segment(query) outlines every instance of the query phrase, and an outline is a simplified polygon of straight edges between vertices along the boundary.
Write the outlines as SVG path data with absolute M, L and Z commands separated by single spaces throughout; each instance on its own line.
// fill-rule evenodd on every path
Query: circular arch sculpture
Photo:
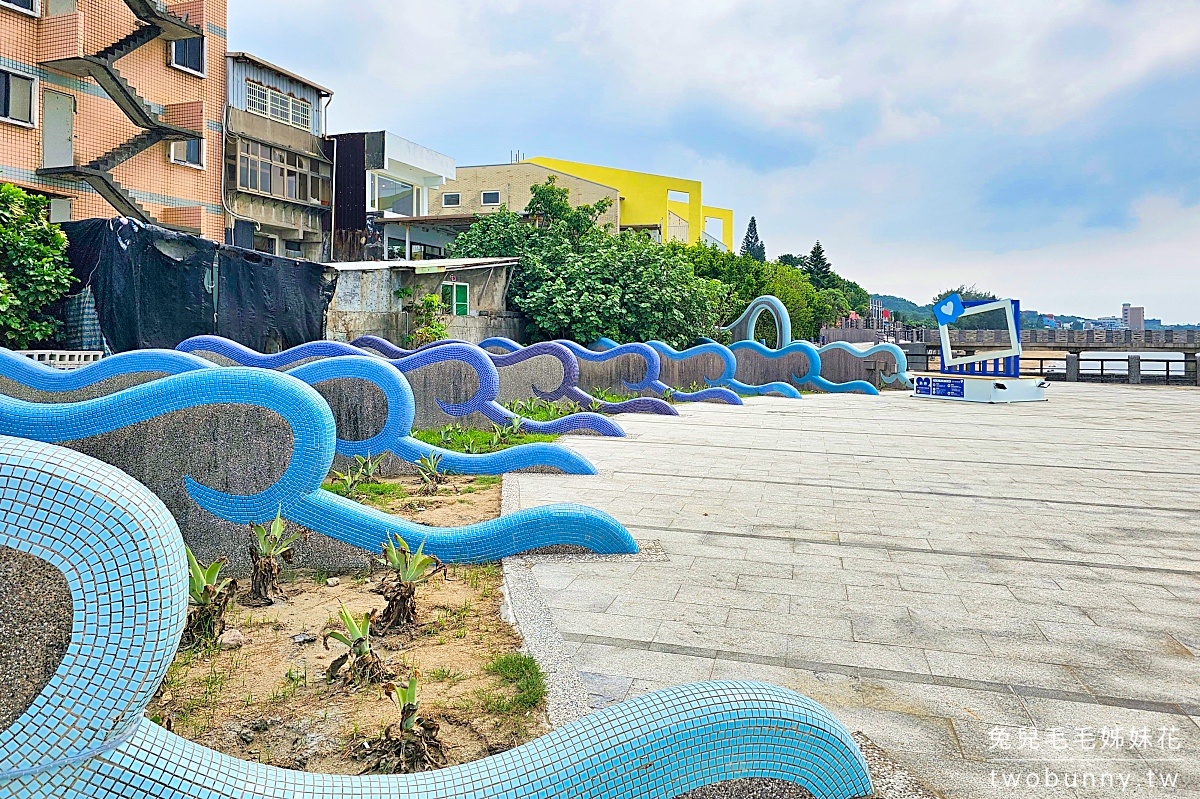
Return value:
M 723 329 L 731 333 L 731 341 L 754 341 L 754 332 L 757 321 L 764 312 L 771 314 L 775 322 L 777 333 L 775 349 L 782 349 L 792 342 L 792 336 L 790 316 L 785 306 L 778 298 L 771 295 L 765 295 L 754 299 L 738 319 Z
M 625 799 L 665 799 L 708 784 L 746 777 L 766 777 L 798 783 L 820 798 L 845 799 L 870 795 L 873 789 L 864 758 L 847 731 L 821 705 L 786 689 L 754 682 L 711 682 L 675 687 L 609 707 L 508 752 L 438 771 L 396 776 L 352 776 L 303 773 L 239 760 L 173 734 L 145 718 L 144 711 L 176 652 L 187 610 L 187 569 L 182 539 L 166 507 L 147 489 L 117 469 L 68 449 L 0 436 L 0 494 L 6 509 L 0 520 L 0 544 L 41 558 L 64 573 L 74 608 L 70 644 L 56 670 L 16 719 L 0 733 L 0 796 L 39 799 L 107 796 L 127 799 L 319 799 L 335 796 L 347 799 L 482 799 L 489 796 L 550 797 L 568 795 Z

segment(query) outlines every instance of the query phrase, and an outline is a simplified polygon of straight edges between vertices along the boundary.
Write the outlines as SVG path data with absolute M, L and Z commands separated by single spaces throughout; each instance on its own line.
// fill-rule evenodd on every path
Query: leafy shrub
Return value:
M 58 327 L 58 322 L 45 314 L 45 308 L 63 298 L 74 281 L 66 256 L 67 239 L 58 226 L 48 221 L 49 199 L 25 192 L 14 184 L 0 184 L 0 344 L 13 349 L 26 348 L 29 344 L 53 337 Z

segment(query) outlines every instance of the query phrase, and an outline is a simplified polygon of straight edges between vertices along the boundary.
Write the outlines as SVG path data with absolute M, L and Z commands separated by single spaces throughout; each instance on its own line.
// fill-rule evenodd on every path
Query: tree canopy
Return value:
M 750 257 L 757 261 L 762 262 L 766 262 L 766 252 L 765 245 L 761 240 L 758 233 L 756 219 L 752 216 L 750 219 L 740 250 L 741 255 Z
M 48 221 L 49 199 L 28 193 L 13 184 L 0 184 L 0 343 L 10 348 L 19 349 L 54 336 L 59 322 L 45 313 L 45 309 L 65 295 L 74 280 L 66 256 L 67 239 L 59 227 Z
M 809 256 L 782 256 L 779 262 L 768 262 L 753 217 L 741 253 L 725 252 L 712 244 L 671 242 L 660 244 L 636 230 L 614 233 L 596 222 L 609 207 L 607 199 L 592 205 L 571 206 L 567 189 L 550 180 L 533 187 L 524 217 L 506 208 L 479 218 L 449 249 L 453 257 L 517 257 L 518 265 L 509 284 L 508 306 L 527 315 L 529 335 L 535 340 L 566 338 L 589 343 L 602 336 L 621 341 L 661 340 L 678 348 L 689 346 L 700 336 L 722 338 L 718 325 L 728 325 L 742 313 L 753 299 L 768 294 L 778 297 L 789 311 L 794 336 L 815 339 L 822 327 L 856 310 L 866 313 L 870 295 L 860 286 L 835 274 L 818 242 Z M 825 267 L 823 285 L 816 286 L 804 268 L 811 258 Z M 775 333 L 765 318 L 755 336 L 773 341 Z
M 622 341 L 661 340 L 682 349 L 699 337 L 714 335 L 727 290 L 719 281 L 697 277 L 690 263 L 676 250 L 657 244 L 641 233 L 628 230 L 614 235 L 596 225 L 602 205 L 570 207 L 564 190 L 550 181 L 535 188 L 526 213 L 538 220 L 535 227 L 525 223 L 519 215 L 506 209 L 480 218 L 452 244 L 453 257 L 515 256 L 520 260 L 509 286 L 508 303 L 528 317 L 529 333 L 535 340 L 566 338 L 589 343 L 603 336 Z

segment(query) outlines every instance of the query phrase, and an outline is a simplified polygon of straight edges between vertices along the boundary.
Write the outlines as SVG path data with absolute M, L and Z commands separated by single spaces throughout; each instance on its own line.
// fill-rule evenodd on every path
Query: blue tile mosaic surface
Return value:
M 281 512 L 285 518 L 312 530 L 369 551 L 377 550 L 394 532 L 413 544 L 425 541 L 425 550 L 448 562 L 482 562 L 544 546 L 572 543 L 600 553 L 630 553 L 638 550 L 628 531 L 612 517 L 595 509 L 574 505 L 553 505 L 527 509 L 497 519 L 457 528 L 427 527 L 378 511 L 320 489 L 335 454 L 336 436 L 332 412 L 316 390 L 294 376 L 264 369 L 239 367 L 208 367 L 170 376 L 102 397 L 73 403 L 32 403 L 0 395 L 0 434 L 51 442 L 67 442 L 95 436 L 181 409 L 224 404 L 249 404 L 269 409 L 284 419 L 292 430 L 292 451 L 286 470 L 273 485 L 254 495 L 229 494 L 205 483 L 217 475 L 187 475 L 184 483 L 191 498 L 201 507 L 220 518 L 236 523 L 265 522 Z
M 569 349 L 557 342 L 542 342 L 527 346 L 522 346 L 508 338 L 494 337 L 483 341 L 479 346 L 486 351 L 490 348 L 499 349 L 501 353 L 487 352 L 497 369 L 515 365 L 539 356 L 548 356 L 557 359 L 563 367 L 563 378 L 559 386 L 551 390 L 543 390 L 532 386 L 533 395 L 548 401 L 569 399 L 584 407 L 606 414 L 635 413 L 648 413 L 664 415 L 679 415 L 668 402 L 653 397 L 640 397 L 615 403 L 597 399 L 579 387 L 579 361 Z M 385 339 L 374 336 L 362 336 L 351 343 L 387 358 L 399 358 L 414 351 L 401 349 Z
M 707 784 L 744 777 L 776 778 L 798 783 L 823 799 L 847 799 L 873 793 L 865 762 L 847 731 L 819 704 L 785 689 L 753 682 L 712 682 L 674 687 L 603 709 L 514 750 L 471 763 L 417 775 L 357 777 L 296 772 L 237 760 L 172 734 L 144 718 L 144 711 L 175 653 L 186 615 L 187 571 L 181 535 L 169 513 L 153 494 L 117 469 L 63 448 L 0 436 L 0 544 L 39 556 L 64 571 L 76 610 L 72 639 L 62 665 L 22 717 L 0 733 L 0 799 L 73 799 L 77 797 L 118 797 L 122 799 L 482 799 L 486 797 L 668 798 Z
M 463 342 L 435 342 L 403 357 L 386 360 L 403 373 L 441 362 L 456 361 L 466 364 L 475 371 L 479 384 L 476 394 L 466 402 L 453 403 L 437 400 L 438 407 L 449 416 L 460 417 L 478 412 L 496 424 L 506 425 L 519 417 L 496 401 L 500 388 L 499 374 L 488 353 L 479 347 Z M 182 342 L 176 349 L 187 352 L 209 352 L 244 366 L 286 370 L 307 360 L 344 355 L 363 355 L 368 351 L 340 342 L 324 341 L 307 343 L 273 355 L 264 355 L 235 342 L 216 336 L 197 336 Z M 613 421 L 598 413 L 585 412 L 573 414 L 551 421 L 522 420 L 522 430 L 535 433 L 559 434 L 582 430 L 588 430 L 605 436 L 624 437 L 624 431 Z
M 463 454 L 428 445 L 410 435 L 416 403 L 411 388 L 401 372 L 390 365 L 355 351 L 359 354 L 325 359 L 340 364 L 335 367 L 312 368 L 316 362 L 294 368 L 290 373 L 311 385 L 325 380 L 350 377 L 374 382 L 387 397 L 389 417 L 383 431 L 364 441 L 337 440 L 337 452 L 348 457 L 358 454 L 365 456 L 389 452 L 404 460 L 416 463 L 422 456 L 438 454 L 444 467 L 459 474 L 500 474 L 526 468 L 549 467 L 568 474 L 595 474 L 595 468 L 586 458 L 558 444 L 540 443 L 515 446 L 498 453 Z M 214 363 L 195 355 L 173 350 L 141 350 L 117 354 L 76 370 L 60 370 L 37 363 L 22 355 L 0 348 L 0 375 L 41 391 L 62 392 L 85 388 L 108 378 L 130 374 L 177 374 L 200 369 L 218 368 Z

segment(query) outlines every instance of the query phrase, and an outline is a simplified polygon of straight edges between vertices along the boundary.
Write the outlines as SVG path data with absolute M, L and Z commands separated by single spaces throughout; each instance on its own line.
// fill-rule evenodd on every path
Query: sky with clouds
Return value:
M 334 89 L 330 132 L 386 129 L 452 156 L 459 164 L 506 163 L 512 150 L 703 180 L 706 204 L 734 208 L 738 241 L 753 214 L 770 256 L 807 250 L 819 238 L 837 270 L 872 290 L 925 302 L 938 289 L 971 282 L 1044 312 L 1117 316 L 1122 301 L 1145 305 L 1149 316 L 1172 322 L 1200 322 L 1200 0 L 834 0 L 828 3 L 799 0 L 606 0 L 602 3 L 549 0 L 354 0 L 232 0 L 229 12 L 229 42 Z

